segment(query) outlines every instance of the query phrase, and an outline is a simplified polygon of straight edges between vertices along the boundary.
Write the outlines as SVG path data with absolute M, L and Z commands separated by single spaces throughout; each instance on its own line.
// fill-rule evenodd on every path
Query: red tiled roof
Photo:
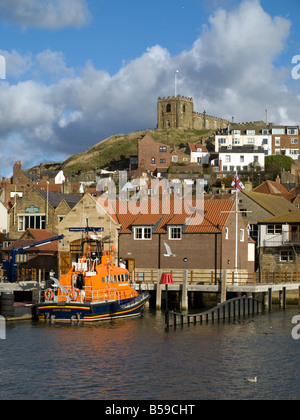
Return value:
M 2 251 L 8 251 L 14 247 L 17 248 L 29 245 L 33 243 L 42 241 L 51 238 L 55 236 L 49 230 L 37 229 L 30 229 L 29 227 L 19 240 L 17 240 L 12 244 L 8 247 Z M 54 241 L 44 245 L 43 246 L 30 248 L 27 252 L 58 252 L 58 242 Z
M 279 195 L 287 194 L 289 192 L 288 191 L 284 186 L 277 182 L 268 180 L 266 181 L 265 181 L 261 184 L 252 190 L 253 192 L 257 192 L 266 194 Z
M 191 152 L 199 152 L 199 151 L 204 153 L 208 153 L 207 149 L 206 148 L 206 147 L 201 144 L 195 144 L 189 143 L 189 145 Z M 198 150 L 199 149 L 201 150 Z
M 170 196 L 170 201 L 161 199 L 156 201 L 152 200 L 145 201 L 139 210 L 139 202 L 135 202 L 135 211 L 131 213 L 129 207 L 127 212 L 120 212 L 121 207 L 117 201 L 110 209 L 116 212 L 112 216 L 117 218 L 118 222 L 122 226 L 121 233 L 131 233 L 133 226 L 141 226 L 145 225 L 152 226 L 157 225 L 155 233 L 165 233 L 167 229 L 168 225 L 186 225 L 185 233 L 216 233 L 222 231 L 230 212 L 234 206 L 235 200 L 200 200 L 196 201 L 195 196 L 190 203 L 186 200 L 174 200 L 174 196 Z M 123 204 L 127 205 L 127 201 Z

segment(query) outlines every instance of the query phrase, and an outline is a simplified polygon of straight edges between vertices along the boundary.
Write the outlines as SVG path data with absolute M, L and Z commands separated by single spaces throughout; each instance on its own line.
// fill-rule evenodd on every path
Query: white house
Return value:
M 4 233 L 4 234 L 8 233 L 9 229 L 8 216 L 8 210 L 4 203 L 0 201 L 0 231 Z
M 206 147 L 201 144 L 195 144 L 189 143 L 190 155 L 190 159 L 191 163 L 198 163 L 199 165 L 208 164 L 209 164 L 209 159 L 210 155 Z
M 252 164 L 255 166 L 260 167 L 264 170 L 264 162 L 265 156 L 263 147 L 252 145 L 247 146 L 222 146 L 219 150 L 219 170 L 223 172 L 227 171 L 232 173 L 236 171 L 247 170 L 249 165 Z
M 218 135 L 215 136 L 215 151 L 218 152 L 221 147 L 225 147 L 232 146 L 230 147 L 252 145 L 254 146 L 263 147 L 265 155 L 272 155 L 272 130 L 270 126 L 262 122 L 257 123 L 250 123 L 236 124 L 228 130 L 219 131 Z
M 64 175 L 62 170 L 60 171 L 59 171 L 57 175 L 55 177 L 55 184 L 62 184 L 64 183 L 66 179 Z

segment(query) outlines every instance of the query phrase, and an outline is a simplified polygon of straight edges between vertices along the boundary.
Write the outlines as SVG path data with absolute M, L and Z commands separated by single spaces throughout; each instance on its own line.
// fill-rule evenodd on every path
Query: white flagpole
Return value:
M 235 251 L 235 260 L 234 279 L 234 283 L 238 283 L 238 192 L 237 181 L 236 184 L 236 207 L 236 212 L 235 210 L 236 216 L 236 224 Z M 237 170 L 236 172 L 236 182 L 237 180 Z

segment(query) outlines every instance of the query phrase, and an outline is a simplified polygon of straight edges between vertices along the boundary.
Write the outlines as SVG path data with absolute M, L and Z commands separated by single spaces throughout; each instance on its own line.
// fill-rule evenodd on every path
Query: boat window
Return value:
M 117 280 L 117 275 L 114 275 L 114 281 L 116 284 Z
M 122 275 L 119 274 L 118 277 L 118 281 L 121 282 L 122 280 Z
M 109 276 L 106 276 L 106 283 L 110 282 L 109 281 Z
M 126 272 L 125 277 L 125 281 L 128 281 L 128 274 Z
M 119 276 L 121 277 L 121 281 L 124 282 L 124 275 L 122 274 Z
M 102 281 L 104 284 L 105 280 L 105 277 L 102 277 Z

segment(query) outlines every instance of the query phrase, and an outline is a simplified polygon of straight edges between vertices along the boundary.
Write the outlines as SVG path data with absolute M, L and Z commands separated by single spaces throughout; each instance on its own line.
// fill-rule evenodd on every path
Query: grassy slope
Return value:
M 123 134 L 113 136 L 98 143 L 86 151 L 81 153 L 70 156 L 67 160 L 56 165 L 47 165 L 48 169 L 62 169 L 66 175 L 80 171 L 86 172 L 95 168 L 123 168 L 128 167 L 128 158 L 132 155 L 137 155 L 137 148 L 138 140 L 144 136 L 146 132 L 136 132 L 125 135 Z M 150 131 L 150 135 L 157 141 L 172 146 L 177 146 L 189 142 L 194 143 L 204 138 L 214 135 L 214 131 L 207 131 L 174 129 L 170 130 L 160 130 Z

